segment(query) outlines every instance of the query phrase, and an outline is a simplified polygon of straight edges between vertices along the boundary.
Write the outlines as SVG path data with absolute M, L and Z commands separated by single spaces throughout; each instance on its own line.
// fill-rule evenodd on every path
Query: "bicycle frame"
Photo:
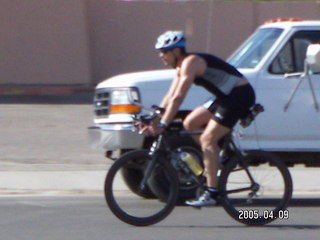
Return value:
M 153 169 L 157 162 L 163 157 L 165 158 L 167 153 L 171 150 L 166 140 L 172 131 L 166 130 L 161 134 L 160 134 L 154 142 L 150 150 L 151 161 L 148 162 L 146 168 L 145 173 L 140 185 L 140 189 L 143 190 L 146 186 L 147 181 L 150 176 Z M 251 182 L 251 186 L 249 187 L 237 189 L 230 190 L 225 193 L 236 193 L 251 190 L 256 193 L 259 189 L 259 185 L 254 181 L 254 179 L 252 175 L 248 169 L 248 165 L 244 159 L 242 152 L 238 148 L 232 138 L 232 131 L 223 138 L 223 144 L 221 149 L 220 154 L 224 154 L 229 148 L 236 157 L 237 163 L 243 167 Z M 176 131 L 178 135 L 195 135 L 203 133 L 201 130 L 191 131 L 185 130 L 180 131 Z M 203 183 L 196 177 L 192 175 L 192 177 L 197 184 L 201 187 L 203 186 Z
M 194 141 L 189 141 L 191 135 L 202 134 L 202 131 L 188 131 L 182 130 L 182 125 L 174 123 L 164 130 L 154 141 L 149 151 L 141 150 L 133 151 L 125 154 L 110 167 L 105 183 L 105 194 L 107 203 L 114 214 L 121 220 L 127 223 L 138 226 L 147 226 L 159 222 L 169 215 L 176 205 L 201 194 L 207 189 L 205 181 L 206 175 L 194 169 L 191 161 L 196 161 L 201 164 L 201 151 Z M 220 163 L 218 177 L 218 187 L 219 193 L 216 199 L 233 219 L 248 225 L 263 225 L 276 219 L 272 216 L 278 216 L 279 212 L 287 207 L 292 195 L 292 181 L 289 170 L 280 159 L 270 153 L 262 151 L 251 151 L 245 154 L 233 140 L 232 130 L 218 143 L 222 151 L 218 154 L 222 160 L 229 159 Z M 248 215 L 246 219 L 242 212 L 253 212 L 252 207 L 259 205 L 266 200 L 271 200 L 271 205 L 267 204 L 264 211 L 259 213 L 259 209 L 254 210 L 254 216 Z M 126 185 L 126 194 L 114 187 L 120 177 L 124 178 Z M 149 124 L 155 117 L 159 118 L 158 114 L 152 114 L 150 118 L 146 117 L 135 118 L 143 124 Z M 152 207 L 156 204 L 157 208 L 149 207 L 146 212 L 144 203 L 150 203 Z M 129 195 L 133 201 L 142 203 L 131 205 L 128 199 Z M 251 116 L 250 120 L 255 119 L 252 111 Z M 188 156 L 188 161 L 184 161 L 184 156 Z M 273 214 L 266 216 L 265 212 Z M 132 184 L 132 177 L 136 177 Z M 271 175 L 270 179 L 265 174 Z M 141 124 L 136 126 L 140 128 Z
M 232 131 L 224 137 L 223 145 L 220 154 L 226 152 L 229 148 L 236 157 L 237 162 L 245 171 L 249 178 L 251 183 L 251 187 L 241 188 L 227 191 L 224 193 L 237 193 L 249 190 L 256 192 L 259 190 L 259 186 L 255 181 L 253 177 L 248 168 L 249 166 L 245 160 L 243 154 L 238 148 L 233 140 L 232 135 Z M 233 171 L 238 171 L 243 170 L 240 168 Z

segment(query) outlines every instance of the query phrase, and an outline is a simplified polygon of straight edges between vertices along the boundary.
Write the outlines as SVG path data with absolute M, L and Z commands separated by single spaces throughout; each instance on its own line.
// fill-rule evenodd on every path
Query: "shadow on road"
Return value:
M 243 225 L 231 225 L 233 226 L 227 225 L 221 225 L 217 226 L 211 225 L 188 225 L 184 226 L 180 225 L 169 225 L 171 226 L 165 225 L 156 225 L 152 227 L 159 228 L 195 228 L 199 229 L 201 228 L 220 229 L 234 229 L 253 228 L 257 228 L 284 229 L 292 229 L 311 230 L 315 230 L 320 229 L 320 225 L 316 224 L 296 224 L 298 225 L 292 224 L 277 224 L 267 225 L 249 226 L 245 225 L 241 224 Z
M 291 199 L 291 200 L 289 204 L 289 206 L 300 207 L 307 207 L 318 206 L 319 208 L 320 204 L 320 198 L 295 198 Z

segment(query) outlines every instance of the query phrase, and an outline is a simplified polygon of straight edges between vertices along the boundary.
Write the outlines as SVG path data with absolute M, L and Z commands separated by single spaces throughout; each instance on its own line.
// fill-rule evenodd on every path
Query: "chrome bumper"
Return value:
M 88 138 L 89 144 L 92 148 L 106 150 L 129 149 L 133 149 L 142 148 L 144 136 L 137 133 L 133 131 L 134 127 L 130 124 L 118 124 L 114 125 L 102 125 L 92 126 L 88 128 Z

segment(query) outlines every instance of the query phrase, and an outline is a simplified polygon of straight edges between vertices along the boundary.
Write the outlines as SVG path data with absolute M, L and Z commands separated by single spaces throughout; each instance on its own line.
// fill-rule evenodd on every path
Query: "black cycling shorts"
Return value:
M 231 129 L 235 126 L 239 119 L 243 118 L 247 115 L 250 108 L 254 105 L 255 101 L 255 94 L 253 88 L 249 83 L 245 85 L 236 87 L 225 97 L 216 99 L 211 105 L 206 104 L 207 105 L 207 109 L 213 113 L 213 119 L 220 124 L 225 126 Z

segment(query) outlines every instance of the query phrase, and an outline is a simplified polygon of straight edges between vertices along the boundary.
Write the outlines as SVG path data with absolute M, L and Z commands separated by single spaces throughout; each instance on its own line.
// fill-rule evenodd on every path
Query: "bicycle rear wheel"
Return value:
M 123 180 L 123 173 L 130 169 L 145 169 L 145 165 L 149 163 L 151 159 L 146 159 L 142 162 L 132 157 L 132 154 L 125 154 L 114 163 L 109 170 L 105 182 L 105 189 L 104 189 L 106 201 L 110 209 L 116 217 L 117 216 L 122 221 L 135 226 L 145 226 L 154 224 L 160 221 L 170 214 L 174 207 L 175 207 L 178 195 L 178 180 L 174 168 L 166 161 L 159 159 L 152 170 L 150 179 L 147 182 L 148 191 L 152 191 L 152 188 L 148 188 L 148 182 L 153 181 L 158 178 L 161 178 L 161 182 L 165 182 L 166 186 L 167 196 L 163 199 L 160 200 L 156 198 L 144 198 L 139 192 L 140 182 L 134 189 L 132 186 L 128 186 Z
M 262 225 L 278 219 L 284 219 L 289 217 L 288 212 L 286 208 L 292 196 L 292 181 L 291 176 L 285 164 L 278 158 L 271 153 L 260 151 L 251 151 L 245 158 L 245 162 L 248 166 L 248 169 L 252 176 L 256 184 L 253 185 L 244 167 L 232 160 L 222 170 L 219 182 L 219 187 L 222 191 L 221 202 L 225 210 L 231 217 L 240 222 L 249 225 Z

